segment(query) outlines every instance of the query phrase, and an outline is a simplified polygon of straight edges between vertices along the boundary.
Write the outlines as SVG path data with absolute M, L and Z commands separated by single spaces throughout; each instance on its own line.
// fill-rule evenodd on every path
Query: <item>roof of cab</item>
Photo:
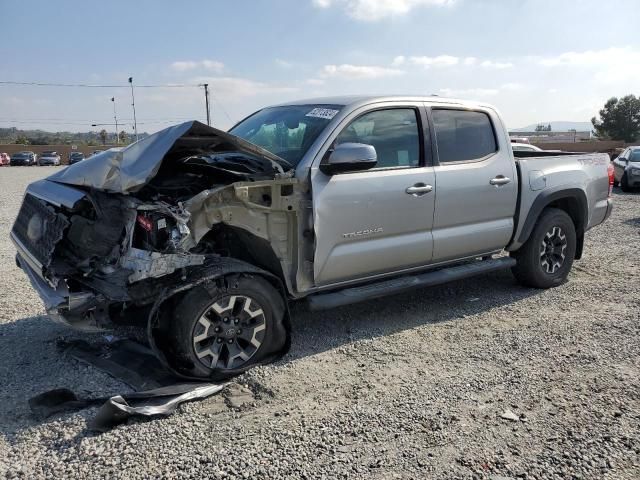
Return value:
M 416 101 L 432 103 L 446 103 L 467 106 L 490 106 L 482 102 L 475 102 L 457 99 L 442 97 L 435 95 L 345 95 L 343 96 L 321 97 L 297 100 L 282 103 L 276 106 L 303 105 L 340 105 L 354 107 L 373 103 L 395 101 Z

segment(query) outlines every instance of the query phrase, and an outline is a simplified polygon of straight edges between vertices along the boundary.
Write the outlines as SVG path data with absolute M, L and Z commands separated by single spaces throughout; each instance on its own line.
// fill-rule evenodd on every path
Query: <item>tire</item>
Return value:
M 287 331 L 284 323 L 285 311 L 285 301 L 275 288 L 266 280 L 258 276 L 235 275 L 210 284 L 193 288 L 175 305 L 168 333 L 168 352 L 164 352 L 166 357 L 175 359 L 175 369 L 180 373 L 192 377 L 222 380 L 241 373 L 256 365 L 268 362 L 270 357 L 281 351 L 287 340 Z
M 622 178 L 620 183 L 620 187 L 623 192 L 629 192 L 632 190 L 631 189 L 628 184 L 627 174 L 625 173 Z
M 543 211 L 526 243 L 517 251 L 512 254 L 518 263 L 512 268 L 512 272 L 520 284 L 530 287 L 545 289 L 558 286 L 565 281 L 571 269 L 575 255 L 577 239 L 574 222 L 565 211 L 554 208 L 548 208 Z

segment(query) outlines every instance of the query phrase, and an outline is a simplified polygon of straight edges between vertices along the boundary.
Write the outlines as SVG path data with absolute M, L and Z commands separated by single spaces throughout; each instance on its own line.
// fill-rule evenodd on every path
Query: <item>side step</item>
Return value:
M 357 287 L 347 288 L 342 290 L 311 295 L 307 299 L 310 309 L 314 311 L 332 308 L 391 295 L 411 289 L 437 285 L 466 278 L 477 275 L 504 269 L 515 266 L 516 260 L 510 257 L 500 257 L 500 258 L 464 264 L 418 274 L 405 276 Z

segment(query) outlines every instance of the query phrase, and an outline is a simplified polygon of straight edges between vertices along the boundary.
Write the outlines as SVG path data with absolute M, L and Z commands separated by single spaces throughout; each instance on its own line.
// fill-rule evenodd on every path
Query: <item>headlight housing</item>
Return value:
M 635 176 L 640 175 L 640 168 L 631 168 L 629 171 L 631 175 Z

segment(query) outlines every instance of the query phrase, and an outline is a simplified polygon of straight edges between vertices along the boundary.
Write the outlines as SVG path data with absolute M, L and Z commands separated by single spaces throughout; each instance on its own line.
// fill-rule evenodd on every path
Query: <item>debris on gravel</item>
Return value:
M 92 435 L 86 428 L 96 409 L 64 414 L 40 422 L 30 415 L 27 399 L 57 386 L 101 396 L 125 392 L 126 387 L 102 372 L 60 354 L 55 345 L 61 339 L 93 338 L 47 320 L 38 297 L 14 262 L 15 251 L 7 237 L 27 183 L 52 173 L 55 167 L 11 167 L 0 170 L 0 478 L 271 478 L 314 478 L 555 479 L 640 479 L 640 258 L 638 248 L 640 225 L 640 193 L 614 193 L 615 210 L 607 223 L 587 233 L 583 260 L 577 261 L 567 283 L 545 292 L 519 287 L 507 271 L 325 312 L 308 312 L 303 305 L 292 305 L 293 335 L 291 352 L 276 364 L 255 368 L 232 382 L 222 394 L 182 406 L 174 416 L 152 421 L 132 420 L 102 435 Z

